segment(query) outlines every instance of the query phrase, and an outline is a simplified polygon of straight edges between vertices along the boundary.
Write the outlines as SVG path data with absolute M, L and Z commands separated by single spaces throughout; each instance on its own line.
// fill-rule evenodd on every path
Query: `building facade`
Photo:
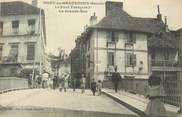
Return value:
M 158 5 L 158 12 L 156 18 L 148 18 L 134 17 L 130 15 L 124 11 L 122 2 L 111 2 L 107 1 L 105 5 L 106 9 L 106 16 L 97 23 L 97 17 L 94 12 L 94 15 L 90 17 L 90 24 L 76 41 L 76 46 L 74 50 L 78 53 L 77 59 L 82 58 L 86 61 L 81 67 L 84 66 L 85 68 L 83 72 L 86 74 L 87 79 L 88 83 L 91 79 L 102 80 L 105 87 L 109 87 L 112 85 L 110 82 L 111 73 L 114 72 L 115 67 L 122 77 L 123 81 L 120 86 L 124 89 L 134 93 L 145 94 L 148 82 L 147 81 L 148 78 L 152 73 L 160 76 L 163 80 L 164 86 L 165 84 L 166 91 L 173 90 L 174 92 L 174 87 L 171 89 L 167 89 L 167 86 L 165 82 L 170 82 L 168 78 L 173 79 L 181 79 L 180 75 L 182 70 L 181 65 L 180 57 L 181 53 L 181 44 L 180 46 L 181 39 L 180 30 L 176 31 L 172 31 L 168 29 L 166 17 L 164 22 L 162 19 L 162 15 Z M 76 65 L 81 65 L 81 62 L 72 63 Z M 170 96 L 173 93 L 168 92 Z
M 181 60 L 182 60 L 181 57 L 182 53 L 181 52 L 181 45 L 177 44 L 182 40 L 179 37 L 179 32 L 177 31 L 169 31 L 168 28 L 166 32 L 160 32 L 160 33 L 149 38 L 148 43 L 148 47 L 149 53 L 148 55 L 150 60 L 150 64 L 149 65 L 153 74 L 155 74 L 161 78 L 163 82 L 163 86 L 167 95 L 165 101 L 168 103 L 173 103 L 176 105 L 180 103 L 180 101 L 178 93 L 179 90 L 178 89 L 181 84 L 178 84 L 178 82 L 181 82 L 182 65 Z
M 43 67 L 46 60 L 45 57 L 46 35 L 45 20 L 44 10 L 23 2 L 16 1 L 14 2 L 1 2 L 0 5 L 0 64 L 20 64 L 22 67 L 21 71 L 31 71 L 32 73 L 32 69 L 35 68 L 39 73 L 43 73 L 44 70 Z M 3 72 L 7 72 L 5 71 L 0 71 Z

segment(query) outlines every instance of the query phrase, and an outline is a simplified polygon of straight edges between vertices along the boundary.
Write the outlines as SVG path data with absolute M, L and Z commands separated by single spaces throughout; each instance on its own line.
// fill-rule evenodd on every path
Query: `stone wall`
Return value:
M 10 77 L 0 77 L 0 91 L 12 89 L 15 89 L 28 88 L 28 80 L 24 78 Z
M 132 93 L 144 95 L 146 94 L 147 86 L 148 84 L 146 83 L 148 83 L 146 79 L 122 79 L 122 82 L 121 80 L 118 87 L 121 91 L 122 90 Z M 113 90 L 114 86 L 113 83 L 109 80 L 105 80 L 104 82 L 103 80 L 103 87 L 106 88 L 112 88 Z

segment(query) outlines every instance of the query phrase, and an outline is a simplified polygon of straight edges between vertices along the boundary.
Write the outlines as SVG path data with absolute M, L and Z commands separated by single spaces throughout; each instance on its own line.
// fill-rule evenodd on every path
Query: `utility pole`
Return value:
M 59 71 L 61 63 L 64 59 L 65 55 L 65 50 L 60 48 L 58 48 L 59 54 L 57 64 L 57 77 L 59 77 Z

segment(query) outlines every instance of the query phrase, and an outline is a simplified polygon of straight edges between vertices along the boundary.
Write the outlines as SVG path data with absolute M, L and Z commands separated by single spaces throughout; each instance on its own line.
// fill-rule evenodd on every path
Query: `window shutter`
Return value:
M 129 66 L 130 64 L 130 54 L 126 54 L 126 66 Z
M 106 36 L 107 41 L 110 42 L 111 40 L 111 32 L 109 31 L 107 31 Z
M 136 34 L 134 33 L 133 32 L 132 37 L 133 43 L 136 43 Z
M 111 59 L 113 60 L 111 62 L 113 63 L 111 63 L 113 67 L 115 62 L 114 60 L 115 58 L 114 57 L 114 53 L 111 53 L 111 57 L 113 57 Z
M 111 32 L 111 41 L 114 42 L 115 42 L 115 33 L 113 32 Z
M 114 53 L 112 52 L 108 52 L 108 65 L 113 66 L 114 66 L 115 61 L 113 60 L 115 60 L 114 55 Z
M 115 37 L 115 41 L 118 42 L 119 40 L 119 33 L 117 32 L 114 33 Z
M 110 51 L 108 54 L 108 65 L 111 65 L 112 61 L 112 57 Z
M 129 37 L 128 42 L 131 43 L 136 43 L 136 34 L 134 33 L 129 33 Z
M 27 45 L 27 60 L 33 60 L 35 55 L 35 45 Z
M 133 66 L 136 66 L 136 56 L 137 55 L 133 54 Z
M 3 33 L 3 22 L 0 22 L 0 35 L 4 34 Z
M 0 60 L 2 60 L 2 54 L 3 48 L 4 47 L 0 46 Z
M 12 45 L 10 51 L 9 50 L 9 54 L 8 58 L 12 60 L 9 61 L 16 61 L 18 56 L 18 45 Z
M 0 22 L 0 28 L 3 28 L 3 22 Z

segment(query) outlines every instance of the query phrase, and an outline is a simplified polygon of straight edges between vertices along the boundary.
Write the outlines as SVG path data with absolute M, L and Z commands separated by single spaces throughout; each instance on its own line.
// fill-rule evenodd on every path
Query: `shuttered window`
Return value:
M 35 19 L 30 19 L 29 21 L 28 19 L 29 32 L 29 34 L 34 34 L 35 32 Z
M 10 59 L 10 61 L 16 62 L 18 58 L 18 45 L 11 45 L 11 48 L 9 52 L 9 56 L 8 56 Z
M 111 40 L 111 32 L 109 30 L 106 35 L 107 41 L 110 42 Z
M 127 53 L 126 56 L 126 66 L 129 67 L 135 67 L 136 65 L 136 55 L 131 53 Z
M 114 66 L 115 60 L 114 52 L 108 52 L 108 65 L 110 66 Z
M 19 21 L 17 19 L 16 21 L 12 21 L 12 31 L 15 35 L 16 34 L 19 32 Z
M 27 60 L 34 60 L 35 52 L 35 45 L 31 44 L 33 45 L 27 45 Z
M 87 60 L 88 64 L 88 68 L 90 68 L 90 55 L 88 55 L 88 62 Z
M 119 36 L 118 32 L 109 31 L 108 30 L 107 35 L 106 37 L 108 42 L 117 42 L 119 40 Z
M 136 43 L 136 34 L 134 33 L 127 33 L 127 35 L 128 37 L 124 39 L 126 39 L 126 43 L 132 43 L 130 44 L 135 43 Z

